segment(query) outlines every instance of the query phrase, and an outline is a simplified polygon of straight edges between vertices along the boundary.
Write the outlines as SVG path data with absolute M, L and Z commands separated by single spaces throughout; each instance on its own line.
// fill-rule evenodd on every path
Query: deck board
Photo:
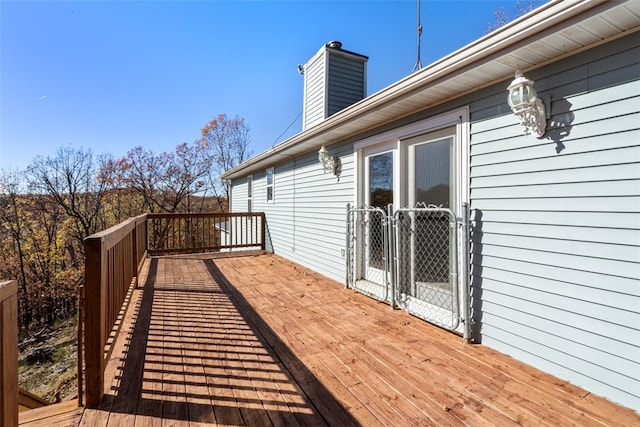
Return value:
M 291 426 L 324 425 L 328 426 L 553 425 L 640 425 L 640 415 L 481 345 L 465 345 L 459 337 L 355 292 L 314 272 L 273 255 L 218 257 L 209 255 L 159 257 L 147 260 L 139 288 L 135 290 L 118 341 L 108 364 L 104 398 L 99 408 L 85 410 L 81 426 L 201 426 L 210 425 Z

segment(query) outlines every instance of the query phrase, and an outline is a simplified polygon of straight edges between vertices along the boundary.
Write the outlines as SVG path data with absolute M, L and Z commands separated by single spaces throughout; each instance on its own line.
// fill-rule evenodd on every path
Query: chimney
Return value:
M 303 122 L 302 120 L 303 131 L 324 120 L 339 111 L 357 102 L 366 97 L 366 65 L 368 57 L 342 49 L 342 44 L 337 41 L 331 41 L 324 46 L 300 68 L 304 76 Z

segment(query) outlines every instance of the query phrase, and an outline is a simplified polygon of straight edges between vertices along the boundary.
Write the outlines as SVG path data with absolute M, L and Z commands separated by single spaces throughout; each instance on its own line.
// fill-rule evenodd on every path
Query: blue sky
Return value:
M 302 111 L 302 78 L 295 70 L 329 40 L 340 40 L 345 49 L 369 56 L 367 75 L 369 95 L 410 74 L 416 62 L 416 0 L 374 1 L 76 1 L 0 1 L 0 169 L 24 169 L 37 155 L 52 156 L 58 147 L 90 147 L 95 154 L 110 153 L 118 158 L 137 145 L 159 152 L 173 150 L 177 144 L 196 140 L 203 125 L 219 113 L 243 117 L 251 130 L 251 151 L 256 154 L 302 130 L 299 118 L 283 136 L 277 139 Z M 434 1 L 422 0 L 422 61 L 423 67 L 484 35 L 498 7 L 512 14 L 516 0 Z

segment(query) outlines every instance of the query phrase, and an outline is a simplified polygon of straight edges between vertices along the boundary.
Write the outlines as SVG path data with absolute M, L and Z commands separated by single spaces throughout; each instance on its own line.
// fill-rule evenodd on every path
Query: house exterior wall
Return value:
M 337 281 L 345 282 L 345 227 L 347 203 L 353 203 L 354 193 L 352 144 L 342 143 L 326 147 L 332 156 L 336 155 L 340 158 L 341 174 L 339 178 L 329 173 L 323 173 L 315 152 L 282 162 L 274 167 L 274 202 L 266 203 L 266 185 L 264 172 L 253 174 L 253 207 L 256 212 L 265 211 L 267 219 L 267 247 L 276 253 L 323 274 Z M 235 211 L 242 211 L 246 203 L 241 197 L 246 197 L 246 178 L 233 182 L 233 206 Z
M 241 179 L 233 182 L 232 186 L 231 197 L 231 201 L 229 210 L 232 212 L 248 212 L 248 191 L 247 178 L 246 176 Z M 251 211 L 257 211 L 253 206 Z M 254 196 L 255 198 L 255 181 L 254 184 Z
M 470 205 L 472 211 L 471 272 L 473 329 L 475 340 L 620 404 L 640 410 L 640 134 L 640 34 L 636 33 L 524 73 L 535 82 L 540 96 L 551 95 L 551 115 L 544 138 L 526 137 L 506 101 L 508 81 L 478 91 L 367 134 L 363 138 L 468 105 L 470 113 L 469 170 Z M 267 204 L 263 173 L 254 174 L 254 211 L 265 211 L 272 249 L 277 253 L 343 283 L 346 269 L 344 260 L 346 205 L 356 203 L 354 140 L 326 146 L 332 155 L 338 153 L 343 167 L 339 179 L 330 174 L 322 174 L 315 152 L 275 164 L 275 202 Z M 239 202 L 246 180 L 233 181 L 233 210 L 242 211 L 247 201 Z
M 505 85 L 490 88 L 475 96 L 471 103 L 470 184 L 472 219 L 472 289 L 476 336 L 482 343 L 587 389 L 633 408 L 640 408 L 640 221 L 640 44 L 637 33 L 526 74 L 535 81 L 539 96 L 552 95 L 551 116 L 544 139 L 524 135 L 514 116 L 498 114 L 505 106 Z

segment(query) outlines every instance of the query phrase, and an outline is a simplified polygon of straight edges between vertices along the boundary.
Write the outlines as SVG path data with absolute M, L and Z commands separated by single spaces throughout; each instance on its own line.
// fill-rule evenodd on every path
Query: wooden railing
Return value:
M 17 308 L 17 281 L 0 282 L 0 404 L 0 425 L 5 426 L 17 426 L 18 422 L 18 345 L 17 321 L 18 317 Z
M 212 214 L 146 214 L 129 220 L 85 239 L 85 284 L 79 295 L 79 364 L 78 371 L 79 398 L 82 403 L 83 384 L 86 384 L 86 406 L 97 407 L 104 393 L 104 372 L 120 323 L 120 317 L 126 308 L 127 296 L 137 283 L 138 271 L 146 255 L 194 252 L 221 251 L 239 249 L 265 249 L 265 213 L 216 213 Z M 82 349 L 84 345 L 84 381 L 83 376 Z
M 113 340 L 118 331 L 119 324 L 118 320 L 128 293 L 137 283 L 138 270 L 146 254 L 146 214 L 129 220 L 85 239 L 85 274 L 84 297 L 84 353 L 86 380 L 86 404 L 92 408 L 98 405 L 103 394 L 105 365 L 112 349 Z M 79 390 L 79 397 L 83 390 Z
M 254 248 L 265 250 L 265 213 L 231 213 L 191 214 L 148 214 L 148 227 L 149 243 L 148 250 L 150 255 L 177 253 L 217 251 Z

